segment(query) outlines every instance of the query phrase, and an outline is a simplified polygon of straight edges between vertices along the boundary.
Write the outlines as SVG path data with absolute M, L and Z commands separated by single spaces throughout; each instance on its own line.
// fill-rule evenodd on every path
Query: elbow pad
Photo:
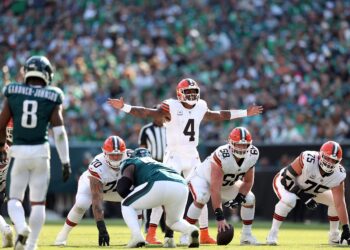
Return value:
M 116 190 L 121 197 L 124 198 L 131 192 L 130 188 L 131 188 L 133 183 L 132 180 L 124 176 L 118 181 L 117 185 Z
M 69 154 L 68 139 L 66 131 L 64 126 L 63 125 L 61 126 L 57 126 L 52 128 L 54 136 L 56 148 L 58 152 L 61 162 L 61 163 L 65 164 L 70 162 Z
M 285 188 L 287 190 L 291 192 L 296 194 L 300 192 L 301 190 L 299 186 L 295 183 L 295 178 L 297 175 L 294 170 L 291 166 L 288 166 L 283 172 L 281 176 L 281 183 Z

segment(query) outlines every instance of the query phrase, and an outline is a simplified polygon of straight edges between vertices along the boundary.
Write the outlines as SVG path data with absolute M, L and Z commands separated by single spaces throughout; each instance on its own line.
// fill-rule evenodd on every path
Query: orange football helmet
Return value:
M 233 154 L 238 158 L 244 158 L 246 155 L 248 147 L 252 144 L 252 137 L 250 133 L 246 128 L 242 127 L 237 127 L 233 129 L 229 135 L 229 142 L 231 146 Z
M 335 168 L 339 166 L 340 162 L 342 159 L 342 149 L 338 143 L 333 141 L 328 141 L 322 145 L 320 151 L 320 157 L 319 164 L 322 170 L 327 173 L 333 173 Z
M 197 82 L 192 79 L 188 78 L 182 80 L 178 83 L 176 91 L 177 93 L 177 97 L 180 102 L 184 102 L 190 105 L 195 105 L 198 101 L 200 97 L 200 89 L 197 83 Z
M 125 158 L 126 150 L 126 146 L 124 140 L 122 139 L 118 136 L 109 136 L 105 141 L 103 145 L 102 150 L 104 153 L 105 158 L 107 163 L 110 167 L 114 169 L 118 169 L 121 161 Z

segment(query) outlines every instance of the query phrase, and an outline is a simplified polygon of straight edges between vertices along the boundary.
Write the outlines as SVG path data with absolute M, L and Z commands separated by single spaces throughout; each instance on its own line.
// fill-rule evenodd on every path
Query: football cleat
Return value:
M 337 231 L 331 232 L 329 232 L 329 241 L 328 239 L 329 245 L 338 245 L 341 237 L 340 232 L 338 229 Z
M 279 243 L 277 242 L 278 236 L 278 231 L 273 231 L 271 230 L 268 235 L 266 239 L 266 244 L 269 245 L 276 245 Z
M 26 228 L 19 234 L 18 234 L 14 248 L 16 250 L 23 250 L 25 249 L 26 243 L 28 236 L 31 231 L 29 227 L 27 225 Z
M 163 247 L 166 248 L 176 248 L 176 244 L 175 243 L 174 238 L 166 237 L 165 236 L 164 241 Z
M 189 248 L 198 248 L 199 246 L 199 234 L 198 230 L 194 230 L 191 234 L 190 238 L 188 239 L 190 239 L 188 245 Z
M 180 245 L 185 245 L 185 246 L 189 244 L 189 236 L 186 234 L 182 234 L 180 237 Z
M 67 235 L 62 229 L 61 233 L 60 231 L 59 234 L 58 234 L 54 243 L 55 246 L 66 246 L 67 239 Z
M 140 236 L 132 236 L 131 240 L 128 243 L 126 247 L 127 248 L 138 248 L 143 247 L 147 244 L 146 243 L 143 237 L 141 236 L 143 235 L 138 235 Z
M 205 229 L 201 229 L 200 232 L 200 244 L 217 244 L 216 240 L 210 236 L 207 228 Z
M 2 247 L 5 248 L 9 247 L 13 247 L 13 239 L 11 227 L 8 225 L 7 225 L 4 227 L 4 231 L 2 233 Z
M 258 245 L 259 243 L 256 238 L 257 237 L 255 237 L 250 233 L 243 233 L 241 234 L 240 243 L 242 245 Z

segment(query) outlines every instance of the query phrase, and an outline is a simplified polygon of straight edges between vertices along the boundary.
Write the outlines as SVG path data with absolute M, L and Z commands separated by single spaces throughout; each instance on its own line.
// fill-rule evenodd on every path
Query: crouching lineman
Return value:
M 275 177 L 273 181 L 273 188 L 279 200 L 275 207 L 271 229 L 267 237 L 267 244 L 272 245 L 277 245 L 278 234 L 280 226 L 288 214 L 295 206 L 297 199 L 299 199 L 310 209 L 315 209 L 319 203 L 328 206 L 328 218 L 330 223 L 329 244 L 338 244 L 340 240 L 348 244 L 350 243 L 349 220 L 344 195 L 344 181 L 346 177 L 346 173 L 344 168 L 340 164 L 342 157 L 342 150 L 339 144 L 333 141 L 328 141 L 322 145 L 320 152 L 314 151 L 304 151 L 288 166 L 282 169 Z M 342 224 L 342 232 L 341 237 L 339 230 L 339 219 Z
M 131 231 L 131 238 L 127 246 L 129 248 L 141 247 L 146 244 L 145 240 L 141 232 L 141 228 L 137 220 L 137 215 L 136 210 L 145 209 L 150 209 L 156 207 L 163 206 L 166 214 L 166 223 L 172 230 L 181 232 L 190 236 L 188 247 L 199 247 L 199 231 L 197 227 L 186 222 L 182 217 L 184 213 L 188 195 L 188 190 L 186 181 L 174 170 L 161 163 L 156 161 L 151 158 L 151 154 L 149 150 L 144 148 L 135 149 L 133 158 L 128 159 L 122 162 L 121 167 L 121 177 L 117 184 L 117 191 L 124 199 L 122 202 L 122 212 L 124 220 Z M 168 240 L 174 242 L 173 238 L 165 238 L 165 246 Z M 131 192 L 130 190 L 133 185 L 134 188 Z
M 4 248 L 11 247 L 13 246 L 13 242 L 12 231 L 10 225 L 7 224 L 3 217 L 3 216 L 0 215 L 0 229 L 2 237 L 2 247 Z M 4 162 L 0 163 L 0 206 L 1 208 L 4 202 L 5 202 L 6 196 L 6 183 L 7 174 L 9 166 L 9 159 L 8 159 Z M 12 144 L 12 140 L 13 124 L 12 119 L 11 119 L 7 126 L 6 131 L 6 144 L 9 146 L 13 145 Z
M 224 218 L 221 202 L 225 202 L 224 205 L 231 208 L 242 205 L 241 212 L 241 216 L 243 223 L 240 244 L 257 244 L 257 239 L 251 234 L 251 229 L 255 211 L 255 197 L 251 190 L 254 180 L 255 165 L 259 157 L 259 151 L 252 143 L 252 138 L 250 133 L 246 128 L 238 127 L 232 130 L 229 136 L 229 143 L 219 147 L 200 165 L 193 172 L 189 180 L 189 185 L 194 201 L 191 205 L 187 213 L 186 220 L 192 224 L 195 224 L 200 215 L 202 207 L 209 201 L 210 195 L 212 200 L 212 206 L 214 210 L 217 222 L 218 231 L 224 231 L 229 227 Z
M 81 220 L 85 213 L 89 208 L 92 205 L 93 212 L 99 233 L 99 246 L 109 245 L 109 236 L 104 222 L 103 201 L 121 202 L 122 198 L 116 193 L 116 186 L 118 179 L 120 162 L 124 159 L 128 157 L 125 142 L 119 136 L 109 136 L 104 142 L 102 149 L 103 152 L 97 155 L 89 165 L 88 169 L 81 176 L 79 180 L 75 203 L 67 217 L 63 227 L 57 236 L 54 245 L 59 246 L 66 245 L 67 239 L 70 232 Z

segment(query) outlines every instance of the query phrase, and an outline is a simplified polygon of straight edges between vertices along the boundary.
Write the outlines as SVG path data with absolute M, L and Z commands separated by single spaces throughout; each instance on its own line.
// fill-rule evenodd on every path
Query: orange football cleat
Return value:
M 200 244 L 215 244 L 217 243 L 215 239 L 210 236 L 209 233 L 208 228 L 204 228 L 206 229 L 200 229 Z
M 162 242 L 158 240 L 157 241 L 156 234 L 157 226 L 150 226 L 148 230 L 147 236 L 146 237 L 146 241 L 150 244 L 158 244 L 156 245 L 162 244 Z

